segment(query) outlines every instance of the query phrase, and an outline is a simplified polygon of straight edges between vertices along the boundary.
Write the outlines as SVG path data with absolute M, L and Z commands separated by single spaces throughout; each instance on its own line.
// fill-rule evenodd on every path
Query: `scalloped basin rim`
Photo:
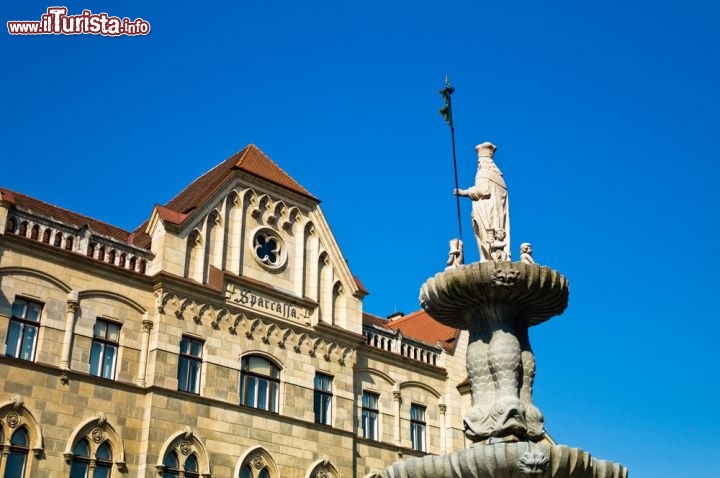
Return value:
M 439 456 L 431 455 L 396 462 L 386 468 L 386 477 L 391 478 L 494 478 L 498 477 L 517 478 L 532 476 L 547 478 L 627 478 L 628 474 L 627 470 L 623 465 L 594 458 L 587 451 L 562 445 L 537 444 L 526 442 L 511 442 L 479 446 L 473 446 L 454 453 Z
M 556 315 L 560 314 L 566 309 L 569 296 L 569 285 L 567 279 L 557 271 L 545 266 L 515 262 L 476 262 L 441 272 L 430 278 L 422 285 L 420 292 L 420 303 L 424 310 L 436 320 L 446 325 L 458 328 L 470 328 L 471 324 L 466 323 L 467 318 L 476 315 L 475 312 L 494 307 L 510 307 L 527 320 L 528 325 L 536 325 Z

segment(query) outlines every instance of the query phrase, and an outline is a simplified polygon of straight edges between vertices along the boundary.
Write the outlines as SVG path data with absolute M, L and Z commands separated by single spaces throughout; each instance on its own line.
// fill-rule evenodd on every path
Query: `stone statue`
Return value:
M 532 250 L 531 243 L 526 242 L 521 244 L 520 249 L 520 261 L 527 264 L 536 264 L 532 256 Z
M 464 263 L 463 246 L 463 242 L 459 239 L 453 239 L 449 241 L 450 249 L 448 259 L 446 265 L 447 265 L 446 270 L 462 265 Z
M 560 272 L 533 263 L 531 244 L 522 243 L 520 262 L 510 262 L 508 206 L 507 192 L 503 178 L 492 159 L 495 148 L 490 142 L 477 146 L 479 161 L 475 185 L 467 190 L 455 190 L 455 194 L 472 198 L 473 226 L 481 255 L 481 261 L 457 267 L 462 258 L 462 245 L 459 239 L 451 240 L 448 267 L 427 280 L 420 289 L 420 304 L 428 315 L 445 326 L 467 330 L 466 364 L 470 387 L 470 406 L 463 420 L 465 436 L 473 443 L 467 448 L 440 456 L 433 455 L 397 461 L 386 469 L 386 478 L 628 478 L 627 469 L 619 464 L 595 458 L 583 450 L 556 444 L 546 433 L 543 414 L 535 405 L 532 398 L 536 369 L 535 357 L 530 344 L 529 329 L 563 313 L 568 304 L 569 288 L 567 279 Z
M 506 258 L 510 257 L 510 242 L 508 193 L 502 173 L 493 162 L 493 155 L 496 149 L 492 143 L 486 142 L 475 147 L 478 154 L 478 167 L 475 179 L 475 185 L 467 189 L 455 189 L 454 194 L 469 198 L 473 201 L 472 208 L 472 224 L 480 252 L 480 261 L 493 261 L 491 251 L 496 231 L 503 230 L 507 240 L 503 250 Z
M 499 229 L 494 231 L 494 236 L 492 241 L 489 246 L 490 252 L 491 257 L 493 261 L 508 261 L 509 259 L 508 255 L 506 251 L 507 245 L 506 235 L 504 229 Z

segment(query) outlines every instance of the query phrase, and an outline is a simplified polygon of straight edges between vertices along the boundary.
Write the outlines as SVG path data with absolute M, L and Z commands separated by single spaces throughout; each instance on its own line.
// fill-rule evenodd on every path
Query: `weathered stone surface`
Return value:
M 424 283 L 420 292 L 420 304 L 433 318 L 449 326 L 466 329 L 473 327 L 474 321 L 467 315 L 471 311 L 491 309 L 497 305 L 513 309 L 529 326 L 536 325 L 564 311 L 567 306 L 569 291 L 568 281 L 562 274 L 547 267 L 532 264 L 490 261 L 474 263 L 451 269 L 437 274 Z
M 437 320 L 445 324 L 470 330 L 470 340 L 467 353 L 467 368 L 470 379 L 473 405 L 464 418 L 465 435 L 474 442 L 481 442 L 493 437 L 538 441 L 545 436 L 544 420 L 541 412 L 532 404 L 532 385 L 535 373 L 535 361 L 528 337 L 528 327 L 546 320 L 564 311 L 568 300 L 568 282 L 561 274 L 546 267 L 531 264 L 500 261 L 475 263 L 451 269 L 430 278 L 421 288 L 420 301 L 425 310 Z
M 387 478 L 449 478 L 453 477 L 472 478 L 526 478 L 530 477 L 543 478 L 627 478 L 629 472 L 621 465 L 593 458 L 590 454 L 582 450 L 561 445 L 538 444 L 526 442 L 498 443 L 490 445 L 473 446 L 452 454 L 440 456 L 428 456 L 396 462 L 385 470 Z

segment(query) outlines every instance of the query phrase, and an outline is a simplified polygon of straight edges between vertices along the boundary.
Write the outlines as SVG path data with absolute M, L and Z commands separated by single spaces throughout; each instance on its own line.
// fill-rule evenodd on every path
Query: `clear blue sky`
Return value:
M 464 188 L 472 183 L 476 164 L 474 145 L 488 139 L 498 146 L 496 158 L 510 190 L 513 255 L 524 240 L 533 242 L 536 260 L 564 273 L 572 284 L 567 313 L 530 331 L 538 363 L 535 399 L 557 441 L 588 450 L 595 456 L 625 463 L 634 478 L 717 478 L 720 467 L 718 333 L 718 255 L 709 239 L 718 235 L 718 151 L 720 144 L 720 8 L 713 2 L 540 2 L 240 1 L 222 3 L 102 2 L 64 2 L 71 14 L 85 9 L 150 21 L 152 32 L 147 37 L 53 36 L 0 36 L 2 101 L 0 185 L 132 230 L 147 218 L 154 204 L 166 202 L 192 180 L 249 143 L 254 143 L 322 201 L 322 207 L 351 268 L 370 290 L 364 309 L 379 315 L 417 310 L 419 285 L 445 265 L 447 242 L 457 231 L 449 130 L 437 112 L 445 73 L 453 82 L 460 183 Z M 3 26 L 7 20 L 38 20 L 50 4 L 27 1 L 1 6 Z M 475 260 L 467 200 L 462 211 L 468 260 Z

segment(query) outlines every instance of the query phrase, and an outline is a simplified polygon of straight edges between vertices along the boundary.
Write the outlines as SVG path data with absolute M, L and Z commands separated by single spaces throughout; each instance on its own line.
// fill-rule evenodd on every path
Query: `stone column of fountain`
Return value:
M 484 143 L 476 148 L 479 158 L 475 186 L 454 193 L 473 199 L 473 226 L 480 251 L 481 261 L 467 265 L 454 265 L 424 282 L 420 292 L 420 304 L 436 321 L 453 327 L 468 329 L 467 368 L 471 386 L 472 405 L 464 419 L 465 434 L 473 443 L 469 448 L 444 456 L 429 456 L 397 462 L 386 469 L 387 478 L 509 478 L 532 477 L 557 478 L 627 478 L 627 471 L 622 465 L 595 459 L 583 450 L 554 444 L 547 438 L 542 413 L 532 402 L 532 387 L 535 374 L 535 361 L 528 337 L 528 328 L 562 313 L 567 306 L 569 292 L 567 279 L 557 271 L 535 264 L 525 253 L 522 262 L 510 262 L 508 198 L 502 174 L 493 161 L 495 145 Z

